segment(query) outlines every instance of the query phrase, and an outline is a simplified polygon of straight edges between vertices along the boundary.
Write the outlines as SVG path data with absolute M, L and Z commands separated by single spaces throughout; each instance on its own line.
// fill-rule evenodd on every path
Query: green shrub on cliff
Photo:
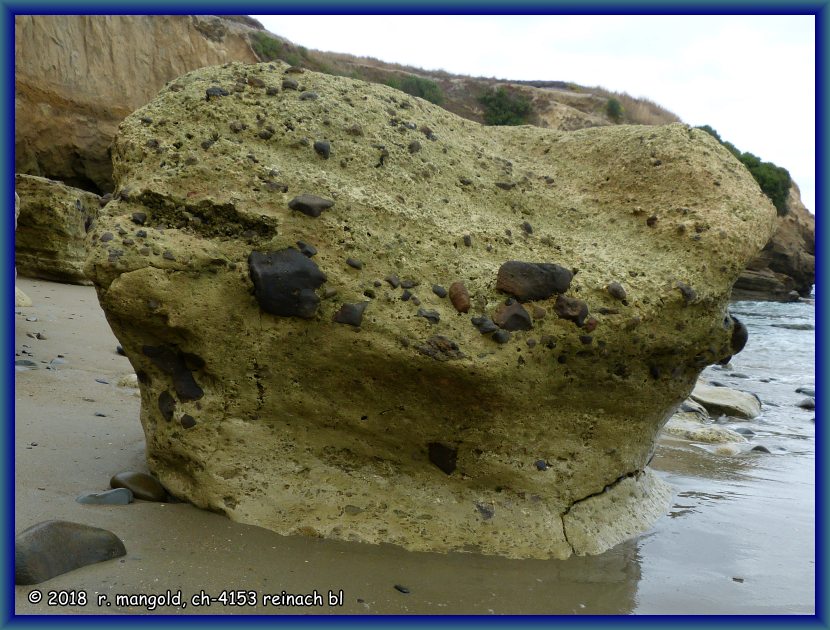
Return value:
M 532 110 L 532 106 L 528 98 L 519 94 L 512 94 L 501 86 L 497 91 L 487 91 L 479 97 L 478 101 L 484 108 L 484 122 L 488 125 L 519 125 L 528 124 Z
M 606 106 L 606 113 L 613 122 L 618 123 L 622 120 L 623 114 L 623 107 L 619 100 L 613 97 L 608 99 Z
M 730 142 L 723 140 L 717 132 L 709 124 L 696 127 L 707 132 L 715 138 L 743 163 L 758 183 L 761 189 L 770 199 L 776 208 L 778 216 L 785 216 L 788 212 L 786 202 L 792 182 L 789 172 L 785 169 L 770 162 L 764 162 L 757 156 L 748 152 L 742 152 Z
M 283 48 L 282 42 L 262 31 L 257 31 L 250 34 L 251 45 L 254 51 L 262 61 L 274 61 L 279 58 Z
M 442 89 L 435 81 L 415 75 L 407 75 L 401 78 L 395 77 L 391 78 L 387 81 L 387 85 L 405 92 L 410 95 L 422 98 L 438 105 L 444 103 L 444 95 Z

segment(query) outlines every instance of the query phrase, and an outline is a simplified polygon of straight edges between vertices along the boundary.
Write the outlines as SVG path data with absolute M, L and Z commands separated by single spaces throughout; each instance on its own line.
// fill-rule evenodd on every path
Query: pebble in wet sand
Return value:
M 497 276 L 496 289 L 509 294 L 522 302 L 546 299 L 556 293 L 564 293 L 569 287 L 574 274 L 570 271 L 559 265 L 551 263 L 531 263 L 519 261 L 508 261 L 500 266 Z
M 167 492 L 158 480 L 151 476 L 145 473 L 130 471 L 125 471 L 116 474 L 111 478 L 110 483 L 111 488 L 125 488 L 130 490 L 136 499 L 148 501 L 163 502 L 167 500 Z
M 457 281 L 451 284 L 449 290 L 449 297 L 455 309 L 461 313 L 467 313 L 471 305 L 470 295 L 463 282 Z
M 110 531 L 78 523 L 60 520 L 49 520 L 29 527 L 15 537 L 14 550 L 15 584 L 20 585 L 38 584 L 57 576 L 82 567 L 126 555 L 126 550 L 122 541 Z
M 80 495 L 76 499 L 77 503 L 90 505 L 126 505 L 133 502 L 133 492 L 127 488 L 116 488 L 110 490 L 98 493 L 88 493 Z

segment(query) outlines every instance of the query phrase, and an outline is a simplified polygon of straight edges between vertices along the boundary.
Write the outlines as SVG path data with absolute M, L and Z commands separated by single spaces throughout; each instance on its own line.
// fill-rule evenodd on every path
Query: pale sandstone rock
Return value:
M 533 127 L 487 128 L 383 86 L 310 72 L 294 75 L 299 90 L 280 90 L 287 66 L 279 63 L 204 69 L 179 78 L 123 123 L 113 148 L 117 192 L 89 235 L 88 272 L 108 318 L 139 377 L 149 467 L 173 495 L 278 532 L 401 545 L 412 550 L 471 550 L 514 557 L 566 557 L 572 553 L 597 553 L 642 530 L 667 509 L 669 491 L 646 469 L 656 435 L 707 364 L 731 356 L 733 323 L 726 311 L 731 284 L 773 230 L 775 211 L 745 169 L 707 133 L 677 124 L 658 128 L 615 126 L 562 133 Z M 548 316 L 532 321 L 532 329 L 481 333 L 471 320 L 491 317 L 508 296 L 495 288 L 500 267 L 509 260 L 556 264 L 575 272 L 564 297 L 585 303 L 590 312 L 582 325 L 555 315 L 556 293 L 533 301 Z M 464 315 L 428 288 L 463 280 L 473 307 Z M 304 193 L 335 202 L 316 217 L 290 208 L 291 201 Z M 123 226 L 136 242 L 116 258 L 103 234 Z M 605 289 L 613 281 L 625 284 L 625 304 Z M 321 138 L 331 144 L 331 158 L 323 159 L 312 147 Z M 699 233 L 680 232 L 677 224 L 692 221 L 709 227 Z M 524 221 L 534 228 L 525 238 L 508 238 L 521 232 Z M 417 138 L 422 149 L 413 155 L 407 148 Z M 470 246 L 453 246 L 469 235 Z M 302 100 L 303 89 L 319 98 Z
M 747 419 L 751 419 L 759 415 L 761 410 L 761 403 L 756 396 L 750 393 L 723 387 L 718 387 L 699 382 L 694 388 L 691 394 L 691 398 L 705 407 L 711 415 L 725 415 Z
M 15 180 L 15 186 L 22 198 L 15 243 L 15 257 L 17 269 L 25 276 L 78 284 L 90 284 L 82 271 L 86 255 L 85 242 L 87 230 L 98 215 L 101 198 L 96 194 L 70 187 L 58 182 L 35 176 L 17 174 Z
M 746 442 L 746 438 L 739 433 L 726 427 L 703 421 L 697 413 L 679 412 L 672 416 L 662 429 L 663 433 L 676 436 L 690 441 L 708 443 L 741 443 Z
M 32 306 L 32 300 L 21 290 L 15 286 L 15 307 L 28 307 Z M 17 229 L 17 223 L 20 211 L 20 200 L 19 195 L 15 191 L 15 233 Z M 15 266 L 15 280 L 17 276 L 17 270 Z

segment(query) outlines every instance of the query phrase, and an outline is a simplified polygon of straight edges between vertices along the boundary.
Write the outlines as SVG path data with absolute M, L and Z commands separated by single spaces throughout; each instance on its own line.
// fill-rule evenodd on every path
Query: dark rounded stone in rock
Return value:
M 589 333 L 594 331 L 598 325 L 598 320 L 590 316 L 585 322 L 583 326 L 584 330 Z
M 680 291 L 685 303 L 688 304 L 692 303 L 697 297 L 696 293 L 692 287 L 685 283 L 677 282 L 676 287 Z
M 755 432 L 750 429 L 741 427 L 742 428 L 736 428 L 735 431 L 740 434 L 746 436 L 754 436 Z
M 131 490 L 121 487 L 98 493 L 89 493 L 81 495 L 76 498 L 76 502 L 81 504 L 96 505 L 126 505 L 133 502 L 133 494 Z
M 288 68 L 287 68 L 285 72 L 289 74 L 302 74 L 305 72 L 304 68 L 303 68 L 299 66 L 293 66 L 293 65 Z
M 404 586 L 399 584 L 395 584 L 394 587 L 396 590 L 404 594 L 408 594 L 410 593 L 410 589 Z
M 435 335 L 426 340 L 425 344 L 414 346 L 417 351 L 439 361 L 446 361 L 464 358 L 465 355 L 461 352 L 457 343 L 444 336 L 439 335 Z
M 495 512 L 495 508 L 490 505 L 480 503 L 476 503 L 475 506 L 477 510 L 481 515 L 484 520 L 489 520 L 494 517 Z
M 363 295 L 371 299 L 375 299 L 376 298 L 376 294 L 374 290 L 370 288 L 364 290 Z
M 116 349 L 116 353 L 122 356 L 126 356 L 126 353 L 121 345 L 117 345 Z
M 554 311 L 560 318 L 567 319 L 574 322 L 577 326 L 581 327 L 584 323 L 589 313 L 587 304 L 584 302 L 575 298 L 571 298 L 563 295 L 558 295 L 554 307 Z
M 547 461 L 543 460 L 537 460 L 535 463 L 536 468 L 540 471 L 544 471 L 548 469 Z
M 464 245 L 468 247 L 471 247 L 472 241 L 472 239 L 470 235 L 464 235 L 463 238 Z
M 440 298 L 445 298 L 448 294 L 446 289 L 440 285 L 434 284 L 432 287 L 432 292 Z
M 616 299 L 621 301 L 627 299 L 627 294 L 624 288 L 620 283 L 616 282 L 612 282 L 607 285 L 607 290 L 610 295 Z
M 302 254 L 310 258 L 317 254 L 318 250 L 313 246 L 302 241 L 297 241 L 296 244 Z
M 282 89 L 298 90 L 299 86 L 298 82 L 296 80 L 288 78 L 284 78 L 282 82 Z
M 521 224 L 521 227 L 525 233 L 529 234 L 533 234 L 533 229 L 530 223 L 526 221 Z
M 537 344 L 537 340 L 533 338 L 528 338 L 526 341 L 527 346 L 530 348 L 534 348 Z
M 455 471 L 457 464 L 457 449 L 439 442 L 433 442 L 428 444 L 428 457 L 431 462 L 446 474 L 449 475 Z
M 181 426 L 186 429 L 189 429 L 193 427 L 197 424 L 196 420 L 189 414 L 185 414 L 181 417 L 180 422 Z
M 370 302 L 358 302 L 360 303 L 347 304 L 343 304 L 333 317 L 333 321 L 337 323 L 346 324 L 356 327 L 360 327 L 364 312 L 369 303 Z
M 751 449 L 752 451 L 757 452 L 770 454 L 771 452 L 768 448 L 762 445 L 757 445 Z
M 258 304 L 263 311 L 275 315 L 285 317 L 298 317 L 310 319 L 315 316 L 320 300 L 314 291 L 327 280 L 326 276 L 312 260 L 293 248 L 287 248 L 282 250 L 267 252 L 252 251 L 248 259 L 250 274 Z
M 816 408 L 815 399 L 811 397 L 807 397 L 809 398 L 805 398 L 798 403 L 798 407 L 807 410 L 813 410 Z
M 402 281 L 401 282 L 401 287 L 405 289 L 410 289 L 415 287 L 419 285 L 419 282 L 415 280 L 410 279 L 406 279 Z
M 177 260 L 176 259 L 173 253 L 169 250 L 165 250 L 163 253 L 162 257 L 167 260 L 173 261 Z
M 744 324 L 734 316 L 730 315 L 733 327 L 730 343 L 733 355 L 739 353 L 745 346 L 748 340 L 748 330 Z
M 319 217 L 322 213 L 322 211 L 332 207 L 335 202 L 318 196 L 309 194 L 303 194 L 292 199 L 288 204 L 289 208 L 300 212 L 311 217 Z
M 581 342 L 585 345 L 588 345 L 592 343 L 593 339 L 594 338 L 590 335 L 581 335 L 579 338 Z
M 420 151 L 422 147 L 420 143 L 416 140 L 413 140 L 408 146 L 408 150 L 410 154 L 414 154 Z
M 455 309 L 461 313 L 467 313 L 471 305 L 471 302 L 469 294 L 463 282 L 458 281 L 451 283 L 449 290 L 449 297 Z
M 493 340 L 500 344 L 504 344 L 508 342 L 511 337 L 511 333 L 506 330 L 497 330 L 492 336 Z
M 549 349 L 554 349 L 556 346 L 556 342 L 554 338 L 550 335 L 543 335 L 540 339 L 540 343 L 544 346 Z
M 414 305 L 419 306 L 420 306 L 421 302 L 419 298 L 417 296 L 413 295 L 411 299 L 411 301 Z
M 357 259 L 350 257 L 346 259 L 346 264 L 353 268 L 354 268 L 359 270 L 363 268 L 363 262 Z
M 144 230 L 140 230 L 136 231 L 136 237 L 141 238 L 146 238 L 147 234 L 148 233 Z
M 512 331 L 519 330 L 530 330 L 534 327 L 530 316 L 521 303 L 511 300 L 509 304 L 507 303 L 501 305 L 494 311 L 493 320 L 501 329 Z
M 142 212 L 134 212 L 131 217 L 132 221 L 136 224 L 140 225 L 144 225 L 146 221 L 147 217 L 146 213 Z
M 15 584 L 20 585 L 38 584 L 78 568 L 126 555 L 126 550 L 122 541 L 110 531 L 83 524 L 59 520 L 52 520 L 39 523 L 28 528 L 16 536 L 14 546 Z
M 496 182 L 495 185 L 499 188 L 503 190 L 509 190 L 513 189 L 516 185 L 515 183 L 511 182 Z
M 116 474 L 111 478 L 110 483 L 111 488 L 126 488 L 131 490 L 136 499 L 148 501 L 163 502 L 167 500 L 167 492 L 158 480 L 154 477 L 146 473 L 131 471 L 125 471 Z
M 440 320 L 440 316 L 438 312 L 434 310 L 427 310 L 422 308 L 418 308 L 417 315 L 425 318 L 433 324 L 437 324 Z
M 210 101 L 211 97 L 215 97 L 228 96 L 230 93 L 226 90 L 218 86 L 213 86 L 206 89 L 206 100 Z
M 175 410 L 176 402 L 175 400 L 168 390 L 164 390 L 159 396 L 158 401 L 158 407 L 160 412 L 166 421 L 171 421 Z
M 271 86 L 266 89 L 266 94 L 270 96 L 273 96 L 278 94 L 279 92 L 278 88 L 274 86 Z
M 264 140 L 269 140 L 274 135 L 274 131 L 273 131 L 269 129 L 263 129 L 258 132 L 258 137 Z
M 499 328 L 490 318 L 483 316 L 478 317 L 473 317 L 471 321 L 481 334 L 488 334 L 499 330 Z
M 386 282 L 388 282 L 392 288 L 398 288 L 400 285 L 400 279 L 395 275 L 389 275 L 384 278 Z
M 815 388 L 801 386 L 796 389 L 795 392 L 798 393 L 804 394 L 808 396 L 815 397 Z
M 314 151 L 324 159 L 329 159 L 331 152 L 331 146 L 330 142 L 326 141 L 315 141 L 313 145 Z
M 408 290 L 404 290 L 401 296 L 401 300 L 404 301 L 408 301 L 414 295 Z
M 497 277 L 496 289 L 512 295 L 522 302 L 545 299 L 556 293 L 564 293 L 569 287 L 574 274 L 560 265 L 549 263 L 531 263 L 519 261 L 508 261 L 500 266 Z
M 310 91 L 306 91 L 308 92 L 303 92 L 300 96 L 300 101 L 316 100 L 320 97 L 319 96 L 316 92 Z
M 658 221 L 658 219 L 657 215 L 651 215 L 651 216 L 647 218 L 646 223 L 648 227 L 654 227 Z
M 111 241 L 114 237 L 114 235 L 110 232 L 106 232 L 100 236 L 100 242 L 106 242 Z

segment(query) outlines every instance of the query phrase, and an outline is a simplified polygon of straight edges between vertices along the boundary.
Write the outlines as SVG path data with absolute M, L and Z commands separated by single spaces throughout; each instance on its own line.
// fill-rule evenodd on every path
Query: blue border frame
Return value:
M 826 34 L 830 31 L 830 0 L 792 2 L 754 2 L 750 0 L 733 0 L 726 5 L 715 0 L 686 1 L 669 5 L 658 0 L 633 2 L 596 0 L 555 2 L 527 1 L 508 6 L 498 0 L 457 0 L 450 5 L 436 0 L 410 1 L 392 6 L 379 2 L 347 2 L 317 1 L 278 3 L 260 0 L 231 5 L 221 0 L 210 2 L 176 1 L 173 5 L 161 2 L 125 2 L 114 7 L 105 2 L 74 2 L 70 4 L 45 1 L 28 2 L 0 0 L 0 30 L 5 62 L 0 69 L 4 91 L 2 125 L 3 150 L 2 155 L 3 176 L 0 180 L 0 198 L 12 208 L 14 183 L 14 18 L 15 14 L 201 14 L 213 9 L 216 14 L 318 13 L 453 14 L 479 13 L 496 14 L 560 13 L 565 14 L 799 14 L 816 16 L 816 108 L 817 116 L 816 209 L 816 320 L 817 368 L 816 449 L 816 614 L 812 616 L 706 616 L 567 617 L 559 616 L 489 618 L 457 615 L 440 622 L 455 625 L 528 624 L 563 627 L 640 624 L 759 626 L 806 626 L 829 627 L 825 601 L 827 550 L 822 534 L 827 523 L 824 495 L 827 465 L 818 454 L 827 453 L 827 439 L 823 424 L 826 406 L 823 394 L 830 386 L 823 360 L 827 353 L 827 341 L 824 333 L 826 260 L 822 246 L 828 243 L 823 213 L 827 207 L 827 180 L 830 176 L 825 160 L 828 132 L 825 117 L 827 98 Z M 7 312 L 0 347 L 5 360 L 0 368 L 5 412 L 2 437 L 3 530 L 1 592 L 13 597 L 0 596 L 0 623 L 4 625 L 27 626 L 109 624 L 113 618 L 105 616 L 37 617 L 14 615 L 14 415 L 14 372 L 13 368 L 14 320 Z M 421 616 L 267 617 L 165 616 L 118 617 L 118 624 L 149 624 L 160 627 L 181 623 L 200 624 L 277 623 L 286 627 L 316 627 L 324 625 L 436 625 L 436 619 Z M 6 264 L 0 272 L 3 294 L 14 304 L 14 234 L 13 215 L 7 211 L 2 219 L 2 243 Z

